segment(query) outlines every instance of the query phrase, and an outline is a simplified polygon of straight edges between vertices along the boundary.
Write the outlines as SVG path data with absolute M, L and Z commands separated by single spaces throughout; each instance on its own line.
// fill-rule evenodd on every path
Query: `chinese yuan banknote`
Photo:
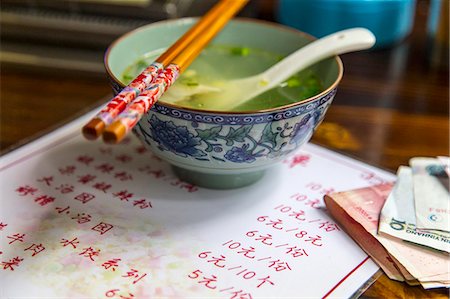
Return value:
M 410 165 L 412 169 L 414 197 L 415 204 L 416 224 L 418 228 L 425 229 L 439 230 L 449 232 L 450 230 L 450 205 L 449 182 L 449 178 L 442 163 L 436 158 L 427 158 L 417 157 L 410 160 Z
M 373 235 L 366 231 L 364 227 L 354 219 L 335 201 L 330 196 L 326 195 L 324 198 L 325 203 L 329 212 L 352 237 L 371 258 L 379 265 L 389 278 L 399 281 L 405 281 L 406 277 L 401 272 L 389 254 Z M 389 189 L 389 184 L 385 186 Z
M 381 211 L 379 227 L 379 233 L 390 235 L 408 241 L 443 251 L 450 252 L 450 234 L 444 231 L 432 230 L 421 230 L 416 228 L 416 219 L 414 203 L 414 198 L 412 172 L 410 167 L 404 166 L 400 166 L 397 172 L 397 181 L 387 199 Z
M 337 216 L 336 207 L 338 207 L 363 228 L 383 246 L 396 263 L 400 272 L 400 264 L 404 267 L 409 274 L 421 283 L 424 288 L 443 287 L 450 287 L 449 275 L 450 263 L 448 255 L 403 241 L 399 239 L 388 236 L 378 234 L 379 216 L 386 199 L 391 192 L 392 186 L 384 184 L 343 192 L 333 193 L 325 197 L 325 202 L 330 213 L 339 221 L 343 218 Z M 350 228 L 350 222 L 347 223 L 348 232 L 356 241 L 354 226 Z M 368 252 L 373 252 L 375 247 L 368 247 Z

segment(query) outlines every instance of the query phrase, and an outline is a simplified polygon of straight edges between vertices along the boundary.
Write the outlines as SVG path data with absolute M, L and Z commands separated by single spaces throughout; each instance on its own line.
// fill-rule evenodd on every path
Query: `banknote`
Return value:
M 412 169 L 413 177 L 413 184 L 415 208 L 416 220 L 416 227 L 422 229 L 432 229 L 450 232 L 450 205 L 449 178 L 442 163 L 436 158 L 426 158 L 418 157 L 410 159 L 409 163 Z
M 351 217 L 330 196 L 325 196 L 324 200 L 328 210 L 333 217 L 339 221 L 339 223 L 343 228 L 374 261 L 374 262 L 378 264 L 389 278 L 400 281 L 404 281 L 411 285 L 417 285 L 421 283 L 405 269 L 402 264 L 397 261 L 395 257 L 391 256 L 375 237 Z M 392 184 L 385 184 L 382 190 L 374 190 L 377 191 L 382 191 L 386 197 L 392 188 Z
M 450 260 L 447 254 L 443 254 L 442 252 L 428 249 L 406 242 L 394 237 L 378 234 L 378 220 L 380 213 L 385 201 L 392 189 L 392 185 L 383 184 L 344 192 L 333 193 L 325 197 L 325 201 L 331 214 L 333 209 L 329 203 L 333 202 L 358 223 L 380 243 L 393 258 L 407 270 L 413 277 L 421 282 L 423 287 L 448 287 L 448 279 L 450 267 Z M 348 229 L 349 234 L 353 236 L 352 229 Z M 335 219 L 340 223 L 338 218 Z
M 324 198 L 325 203 L 330 214 L 338 221 L 340 225 L 354 240 L 382 269 L 389 278 L 398 281 L 405 281 L 405 278 L 389 254 L 380 243 L 357 222 L 347 214 L 345 210 L 334 201 L 334 199 L 326 195 Z
M 450 252 L 450 234 L 444 231 L 432 230 L 421 230 L 416 228 L 416 218 L 414 202 L 412 171 L 410 167 L 404 166 L 399 166 L 397 173 L 397 180 L 381 211 L 379 226 L 379 234 L 387 234 L 401 239 L 432 248 L 448 252 Z

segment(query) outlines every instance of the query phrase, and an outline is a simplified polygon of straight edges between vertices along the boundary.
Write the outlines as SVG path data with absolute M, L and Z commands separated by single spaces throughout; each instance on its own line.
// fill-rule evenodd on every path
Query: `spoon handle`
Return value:
M 312 42 L 301 48 L 288 56 L 278 63 L 261 74 L 261 79 L 268 83 L 268 89 L 280 84 L 298 71 L 307 67 L 325 58 L 353 51 L 367 49 L 373 46 L 375 42 L 375 38 L 371 31 L 364 28 L 352 28 L 334 33 Z

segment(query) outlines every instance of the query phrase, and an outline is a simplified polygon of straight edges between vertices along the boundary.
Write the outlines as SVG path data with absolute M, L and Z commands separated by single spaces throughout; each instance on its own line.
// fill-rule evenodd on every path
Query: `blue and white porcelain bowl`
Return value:
M 315 129 L 322 121 L 328 108 L 332 102 L 343 73 L 342 61 L 337 57 L 333 57 L 311 67 L 324 84 L 325 88 L 320 94 L 300 102 L 272 109 L 243 112 L 223 112 L 189 109 L 159 102 L 143 117 L 133 131 L 140 139 L 157 156 L 171 164 L 176 174 L 183 180 L 206 188 L 225 189 L 246 186 L 260 179 L 268 168 L 285 159 L 309 141 Z M 196 19 L 188 18 L 155 23 L 139 28 L 124 35 L 112 44 L 105 55 L 105 65 L 115 93 L 119 92 L 125 85 L 119 79 L 126 68 L 144 54 L 156 49 L 166 48 L 172 43 L 194 23 Z M 313 40 L 313 38 L 299 31 L 273 23 L 246 19 L 237 19 L 230 22 L 212 43 L 242 45 L 287 55 Z

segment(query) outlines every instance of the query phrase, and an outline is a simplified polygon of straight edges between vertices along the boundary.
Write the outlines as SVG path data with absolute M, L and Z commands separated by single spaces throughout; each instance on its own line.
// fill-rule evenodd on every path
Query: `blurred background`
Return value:
M 152 22 L 189 16 L 200 16 L 214 4 L 215 0 L 2 0 L 1 9 L 1 63 L 4 68 L 38 68 L 40 73 L 45 70 L 62 72 L 66 71 L 75 72 L 88 76 L 103 76 L 104 72 L 103 63 L 103 55 L 109 44 L 121 35 L 135 28 Z M 254 1 L 246 7 L 240 16 L 257 17 L 259 10 L 257 5 L 267 1 Z
M 145 24 L 162 20 L 191 16 L 200 16 L 214 4 L 215 0 L 2 0 L 0 20 L 1 38 L 1 63 L 3 68 L 38 68 L 40 72 L 44 70 L 77 72 L 87 75 L 103 75 L 102 56 L 108 46 L 115 39 L 126 32 Z M 252 0 L 240 14 L 240 16 L 265 19 L 282 23 L 294 27 L 318 37 L 323 36 L 334 31 L 355 26 L 362 26 L 370 29 L 377 37 L 377 47 L 387 47 L 407 36 L 412 30 L 416 10 L 417 0 Z M 427 26 L 430 33 L 435 32 L 439 22 L 440 13 L 444 13 L 443 3 L 449 0 L 419 0 L 421 6 L 428 5 L 427 12 L 429 18 Z M 447 24 L 448 22 L 448 4 L 447 6 Z

